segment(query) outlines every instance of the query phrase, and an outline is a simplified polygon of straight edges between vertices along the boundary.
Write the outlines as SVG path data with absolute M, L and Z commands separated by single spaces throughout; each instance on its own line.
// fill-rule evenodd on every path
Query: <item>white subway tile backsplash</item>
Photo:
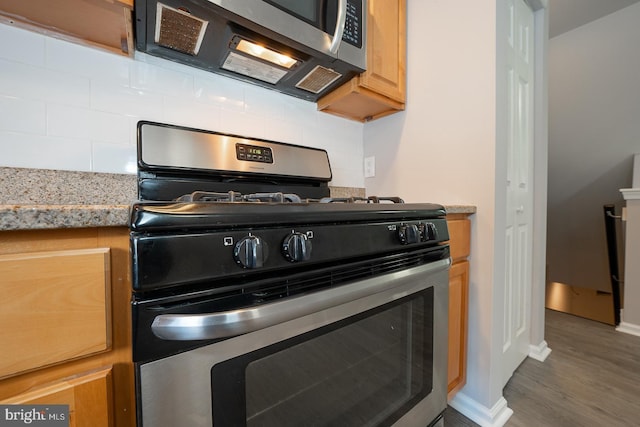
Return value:
M 84 138 L 89 139 L 91 134 L 91 110 L 49 103 L 47 110 L 47 127 L 49 135 L 58 137 L 79 138 Z
M 125 145 L 127 146 L 98 142 L 92 142 L 92 171 L 97 172 L 113 173 L 134 174 L 137 170 L 137 159 L 136 146 Z
M 47 68 L 70 74 L 119 85 L 128 86 L 130 82 L 130 73 L 129 68 L 132 63 L 131 59 L 124 56 L 98 49 L 90 49 L 84 46 L 53 38 L 46 38 L 46 64 Z
M 150 91 L 145 91 L 137 89 L 121 87 L 116 85 L 104 84 L 96 82 L 92 82 L 91 93 L 91 107 L 96 110 L 127 115 L 155 118 L 157 120 L 162 117 L 163 95 Z
M 52 136 L 68 137 L 73 138 L 88 138 L 112 143 L 129 144 L 131 141 L 129 137 L 129 123 L 127 118 L 122 115 L 54 104 L 49 103 L 47 110 L 47 126 L 48 134 Z
M 133 140 L 131 135 L 135 136 L 135 127 L 131 130 L 129 118 L 120 114 L 116 114 L 92 110 L 90 118 L 91 128 L 90 138 L 94 140 L 125 145 L 132 145 L 135 141 L 135 137 Z
M 141 62 L 134 62 L 131 68 L 131 88 L 139 90 L 177 97 L 179 96 L 192 98 L 194 94 L 193 76 L 183 72 L 168 69 Z
M 90 140 L 57 138 L 45 136 L 37 136 L 26 134 L 0 131 L 0 166 L 20 167 L 84 171 L 91 171 L 91 159 Z
M 221 119 L 221 109 L 217 107 L 192 101 L 192 100 L 170 98 L 166 97 L 164 101 L 165 102 L 164 111 L 164 122 L 172 124 L 208 130 L 215 130 L 220 127 Z
M 264 115 L 276 120 L 284 118 L 284 103 L 281 96 L 274 96 L 274 92 L 258 86 L 247 86 L 245 89 L 245 112 L 252 114 L 259 114 Z
M 203 71 L 196 71 L 194 83 L 194 95 L 197 101 L 203 103 L 209 103 L 231 111 L 244 111 L 245 107 L 244 92 L 246 85 L 232 79 L 222 77 L 212 73 L 207 73 Z
M 299 100 L 295 98 L 287 97 L 286 102 L 283 103 L 283 114 L 286 119 L 304 128 L 308 128 L 310 126 L 315 126 L 317 122 L 317 107 L 315 103 L 308 102 Z
M 15 27 L 11 25 L 0 25 L 0 57 L 9 60 L 19 62 L 26 64 L 42 66 L 45 61 L 45 39 L 40 35 L 27 30 Z
M 138 51 L 134 51 L 134 63 L 143 63 L 165 69 L 172 70 L 179 72 L 191 74 L 194 68 L 190 67 L 186 65 L 163 58 L 161 58 L 142 52 Z
M 264 138 L 270 140 L 282 142 L 299 145 L 305 145 L 302 139 L 303 132 L 301 127 L 295 125 L 289 122 L 272 120 L 267 122 L 264 131 Z
M 54 71 L 46 68 L 12 62 L 0 59 L 0 94 L 8 95 L 22 98 L 55 102 L 78 106 L 88 107 L 90 98 L 89 79 Z
M 220 132 L 233 134 L 241 136 L 260 138 L 265 138 L 265 131 L 267 120 L 266 118 L 258 115 L 254 115 L 242 112 L 234 112 L 222 109 L 221 114 L 220 128 L 215 130 Z
M 37 100 L 27 100 L 15 97 L 0 96 L 0 129 L 5 131 L 22 132 L 30 134 L 46 135 L 46 111 L 44 102 Z
M 136 128 L 141 119 L 327 149 L 334 172 L 333 185 L 360 187 L 365 186 L 362 174 L 362 124 L 317 112 L 315 104 L 272 91 L 237 80 L 136 52 L 133 59 L 48 37 L 0 23 L 0 166 L 40 168 L 119 173 L 136 173 Z

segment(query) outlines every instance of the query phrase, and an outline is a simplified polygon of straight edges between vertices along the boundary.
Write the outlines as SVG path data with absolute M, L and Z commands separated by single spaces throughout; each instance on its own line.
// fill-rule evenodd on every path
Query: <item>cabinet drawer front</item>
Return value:
M 451 257 L 454 261 L 466 258 L 470 253 L 470 220 L 466 219 L 455 219 L 453 220 L 448 220 L 447 222 L 450 238 L 450 245 Z
M 0 378 L 18 373 L 107 350 L 110 344 L 110 283 L 109 248 L 93 249 L 43 252 L 6 255 L 0 255 L 0 293 L 2 297 L 0 304 L 0 346 L 3 354 L 0 360 Z
M 37 389 L 0 401 L 1 404 L 37 405 L 69 405 L 69 427 L 107 427 L 111 425 L 112 397 L 112 367 L 106 367 L 96 371 L 79 374 L 73 377 L 63 379 Z

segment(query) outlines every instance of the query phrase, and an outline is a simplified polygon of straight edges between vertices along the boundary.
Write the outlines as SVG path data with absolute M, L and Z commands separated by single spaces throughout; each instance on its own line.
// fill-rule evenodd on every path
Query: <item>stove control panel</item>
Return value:
M 336 224 L 329 223 L 288 226 L 230 228 L 226 230 L 201 231 L 184 233 L 160 233 L 153 235 L 146 233 L 135 233 L 132 240 L 132 248 L 136 260 L 133 269 L 135 291 L 143 291 L 175 286 L 185 283 L 205 283 L 209 280 L 221 280 L 222 285 L 228 286 L 234 277 L 240 277 L 244 280 L 266 273 L 271 275 L 291 269 L 303 270 L 314 266 L 334 264 L 367 257 L 411 251 L 422 248 L 435 247 L 449 239 L 445 218 L 425 219 Z
M 425 223 L 421 222 L 420 223 L 402 224 L 397 227 L 397 236 L 401 244 L 405 245 L 423 242 L 434 241 L 438 241 L 438 235 L 437 228 L 434 223 L 430 222 Z
M 236 143 L 236 156 L 238 160 L 244 160 L 265 163 L 273 163 L 273 154 L 271 148 L 261 146 Z

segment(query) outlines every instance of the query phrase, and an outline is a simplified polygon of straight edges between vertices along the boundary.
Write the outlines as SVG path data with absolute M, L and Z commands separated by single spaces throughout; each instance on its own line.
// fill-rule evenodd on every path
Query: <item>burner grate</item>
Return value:
M 319 200 L 320 203 L 386 203 L 384 202 L 393 203 L 404 203 L 403 199 L 396 197 L 386 197 L 370 196 L 366 198 L 360 197 L 352 197 L 338 198 L 326 197 Z
M 244 195 L 240 193 L 232 191 L 226 192 L 217 192 L 195 191 L 195 192 L 188 194 L 179 197 L 176 201 L 181 202 L 225 202 L 229 203 L 244 202 L 260 202 L 283 203 L 302 203 L 302 199 L 298 195 L 278 192 L 270 193 L 255 193 Z
M 286 203 L 364 203 L 368 204 L 373 203 L 405 203 L 400 197 L 384 197 L 370 196 L 366 198 L 362 197 L 344 197 L 340 198 L 330 197 L 325 197 L 318 199 L 302 198 L 297 194 L 277 192 L 253 193 L 244 195 L 236 191 L 220 192 L 196 191 L 182 196 L 176 199 L 177 202 L 223 202 L 230 203 L 243 202 Z

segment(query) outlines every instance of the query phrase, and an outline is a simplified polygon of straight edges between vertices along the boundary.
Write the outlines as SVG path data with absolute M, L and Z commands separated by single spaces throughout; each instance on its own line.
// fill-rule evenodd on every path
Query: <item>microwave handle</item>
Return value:
M 337 54 L 342 38 L 345 26 L 346 21 L 347 7 L 347 0 L 339 0 L 337 13 L 336 26 L 332 41 L 329 49 L 332 54 Z
M 450 269 L 450 257 L 396 273 L 392 273 L 364 280 L 348 285 L 328 289 L 320 292 L 249 308 L 221 312 L 197 314 L 162 314 L 155 317 L 151 326 L 152 333 L 159 339 L 177 341 L 226 338 L 251 332 L 311 314 L 352 301 L 393 289 L 393 293 L 385 303 L 423 290 L 434 284 L 426 279 L 435 273 Z

